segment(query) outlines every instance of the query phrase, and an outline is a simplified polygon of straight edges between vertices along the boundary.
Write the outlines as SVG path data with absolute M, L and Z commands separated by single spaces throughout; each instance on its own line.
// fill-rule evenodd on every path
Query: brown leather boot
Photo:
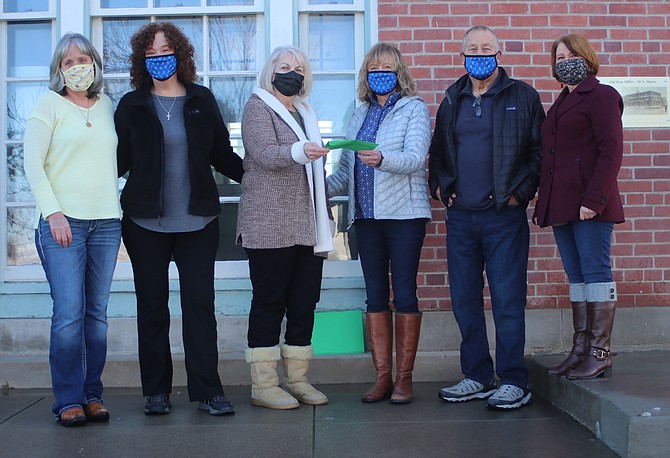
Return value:
M 391 403 L 396 404 L 403 404 L 410 403 L 413 397 L 412 374 L 414 366 L 420 333 L 422 314 L 420 312 L 407 314 L 395 313 L 396 360 L 396 378 L 395 387 L 391 396 Z
M 570 379 L 592 379 L 604 375 L 608 375 L 611 373 L 612 361 L 610 350 L 610 341 L 615 312 L 615 302 L 589 302 L 587 305 L 590 325 L 589 348 L 584 360 L 575 368 L 567 371 L 566 376 Z
M 587 307 L 586 300 L 579 302 L 572 302 L 572 315 L 574 332 L 572 349 L 566 359 L 558 365 L 547 369 L 547 373 L 551 375 L 556 375 L 560 376 L 565 374 L 570 369 L 577 367 L 582 361 L 588 349 L 588 341 L 589 331 Z
M 388 398 L 393 390 L 392 371 L 392 345 L 393 335 L 391 315 L 390 311 L 382 312 L 369 312 L 365 314 L 366 324 L 373 362 L 376 373 L 376 378 L 374 384 L 362 397 L 362 402 L 373 403 Z

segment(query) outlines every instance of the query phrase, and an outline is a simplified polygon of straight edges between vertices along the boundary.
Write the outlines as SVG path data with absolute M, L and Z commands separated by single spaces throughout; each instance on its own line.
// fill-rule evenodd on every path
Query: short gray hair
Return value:
M 93 62 L 95 75 L 93 83 L 88 89 L 87 97 L 91 98 L 97 95 L 101 90 L 103 85 L 102 70 L 102 62 L 99 54 L 91 42 L 84 36 L 80 34 L 69 32 L 62 37 L 57 44 L 53 54 L 50 66 L 50 78 L 49 89 L 60 94 L 64 92 L 65 82 L 61 69 L 61 63 L 71 46 L 75 46 L 84 54 L 89 56 Z
M 490 33 L 494 38 L 495 51 L 496 53 L 500 50 L 499 41 L 497 36 L 495 32 L 487 26 L 478 25 L 474 26 L 467 30 L 463 37 L 462 42 L 462 51 L 465 52 L 466 45 L 466 41 L 468 36 L 471 32 L 482 31 Z
M 297 96 L 304 97 L 310 94 L 313 79 L 308 57 L 301 49 L 291 46 L 281 46 L 274 49 L 265 64 L 259 76 L 259 86 L 263 89 L 271 93 L 273 92 L 272 80 L 277 66 L 281 58 L 288 54 L 293 56 L 303 68 L 304 79 L 302 88 Z

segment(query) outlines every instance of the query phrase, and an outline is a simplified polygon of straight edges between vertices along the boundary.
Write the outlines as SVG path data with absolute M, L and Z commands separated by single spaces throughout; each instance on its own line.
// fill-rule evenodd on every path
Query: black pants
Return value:
M 122 221 L 123 239 L 132 263 L 137 302 L 140 370 L 144 396 L 171 392 L 173 370 L 169 338 L 170 314 L 168 306 L 169 286 L 168 267 L 173 257 L 179 272 L 180 296 L 182 315 L 182 328 L 189 397 L 191 401 L 203 401 L 223 392 L 218 372 L 217 327 L 214 311 L 214 266 L 219 232 L 217 220 L 210 222 L 204 229 L 192 232 L 172 233 L 162 233 L 144 229 L 125 216 Z
M 249 258 L 250 276 L 253 288 L 253 295 L 249 317 L 248 344 L 251 348 L 276 346 L 279 342 L 282 321 L 285 314 L 287 319 L 284 341 L 287 345 L 304 346 L 310 345 L 314 322 L 314 311 L 320 298 L 323 258 L 315 255 L 311 246 L 293 246 L 292 247 L 273 249 L 245 249 Z

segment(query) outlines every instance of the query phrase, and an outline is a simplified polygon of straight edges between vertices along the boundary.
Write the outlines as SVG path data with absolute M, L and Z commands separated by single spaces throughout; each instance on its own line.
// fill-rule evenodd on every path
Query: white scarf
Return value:
M 309 187 L 314 213 L 317 243 L 314 247 L 314 253 L 326 253 L 334 250 L 333 236 L 334 230 L 334 224 L 328 214 L 328 203 L 326 199 L 324 164 L 323 157 L 304 164 Z M 294 99 L 293 105 L 304 120 L 305 133 L 298 123 L 285 106 L 273 95 L 257 86 L 252 92 L 260 98 L 288 124 L 301 141 L 311 141 L 323 145 L 319 130 L 316 115 L 310 106 L 298 98 Z

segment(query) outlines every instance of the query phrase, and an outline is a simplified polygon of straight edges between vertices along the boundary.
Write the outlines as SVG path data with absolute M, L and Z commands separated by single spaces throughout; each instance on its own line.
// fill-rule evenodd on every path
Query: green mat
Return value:
M 358 310 L 353 311 L 339 311 L 319 312 L 315 313 L 315 320 L 312 341 L 313 349 L 315 355 L 337 354 L 355 354 L 365 352 L 364 346 L 362 312 Z

